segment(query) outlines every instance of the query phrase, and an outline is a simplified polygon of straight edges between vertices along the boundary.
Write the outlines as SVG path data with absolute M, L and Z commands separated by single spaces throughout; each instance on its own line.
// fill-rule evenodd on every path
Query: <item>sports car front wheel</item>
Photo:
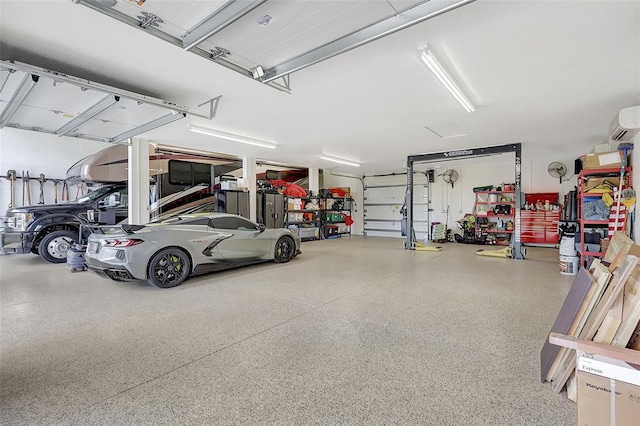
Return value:
M 160 288 L 170 288 L 181 284 L 189 275 L 191 266 L 189 258 L 183 250 L 176 248 L 166 248 L 156 253 L 151 259 L 148 269 L 148 282 L 153 285 Z
M 279 263 L 285 263 L 292 259 L 294 256 L 296 248 L 293 239 L 287 236 L 283 236 L 278 239 L 276 243 L 274 255 L 274 260 Z

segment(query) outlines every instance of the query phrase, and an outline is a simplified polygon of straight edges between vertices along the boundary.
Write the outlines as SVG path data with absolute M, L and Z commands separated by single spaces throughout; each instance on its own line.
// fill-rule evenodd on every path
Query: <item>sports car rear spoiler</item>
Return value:
M 137 231 L 144 228 L 146 226 L 144 225 L 119 224 L 121 225 L 83 225 L 83 228 L 88 228 L 92 233 L 96 233 L 105 234 L 105 231 L 109 229 L 121 229 L 125 233 L 129 235 L 133 234 Z

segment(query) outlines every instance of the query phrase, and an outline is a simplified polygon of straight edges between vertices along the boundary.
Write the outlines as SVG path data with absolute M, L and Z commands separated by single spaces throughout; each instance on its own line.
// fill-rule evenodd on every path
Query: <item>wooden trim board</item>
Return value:
M 640 351 L 596 343 L 591 341 L 583 340 L 557 333 L 550 333 L 549 340 L 551 344 L 569 348 L 574 350 L 579 349 L 593 354 L 615 359 L 625 362 L 637 365 L 640 365 Z

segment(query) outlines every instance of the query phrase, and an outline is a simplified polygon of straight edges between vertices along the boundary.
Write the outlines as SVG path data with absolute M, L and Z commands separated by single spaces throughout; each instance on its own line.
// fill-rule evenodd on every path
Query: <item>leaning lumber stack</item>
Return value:
M 594 260 L 588 270 L 581 269 L 577 275 L 551 331 L 573 337 L 582 341 L 591 341 L 616 347 L 640 350 L 640 248 L 622 232 L 616 232 L 613 236 L 603 260 Z M 575 372 L 576 360 L 575 349 L 555 346 L 546 342 L 541 353 L 541 381 L 551 383 L 552 390 L 559 394 L 566 386 L 568 396 L 575 401 L 575 382 L 572 378 Z

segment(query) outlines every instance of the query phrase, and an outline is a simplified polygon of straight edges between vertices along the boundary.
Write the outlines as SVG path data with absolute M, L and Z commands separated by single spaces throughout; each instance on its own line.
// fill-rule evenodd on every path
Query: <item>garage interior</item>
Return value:
M 0 217 L 8 206 L 60 203 L 67 170 L 78 161 L 115 145 L 128 148 L 128 222 L 139 225 L 150 220 L 148 148 L 161 145 L 213 155 L 239 165 L 232 178 L 248 192 L 246 218 L 260 222 L 258 174 L 305 170 L 305 189 L 339 188 L 349 191 L 340 221 L 347 212 L 354 222 L 339 235 L 326 233 L 324 214 L 318 220 L 320 232 L 302 244 L 301 254 L 284 265 L 270 262 L 192 277 L 177 288 L 159 289 L 142 282 L 115 282 L 25 253 L 0 255 L 0 423 L 5 424 L 575 424 L 589 416 L 580 405 L 580 377 L 565 389 L 541 379 L 541 352 L 578 288 L 588 289 L 581 275 L 558 268 L 562 231 L 555 222 L 541 243 L 527 243 L 527 214 L 536 208 L 565 218 L 565 195 L 582 191 L 591 159 L 622 152 L 620 190 L 635 180 L 639 137 L 633 127 L 626 139 L 612 140 L 610 123 L 621 125 L 622 111 L 640 112 L 640 1 L 515 2 L 452 0 L 283 1 L 141 0 L 0 0 Z M 608 258 L 614 278 L 594 312 L 609 326 L 619 304 L 621 324 L 629 323 L 640 310 L 634 273 L 621 278 L 639 243 L 635 215 L 628 213 L 625 244 L 611 244 L 616 255 L 623 245 L 627 257 Z M 511 210 L 483 216 L 470 233 L 483 239 L 465 239 L 464 221 L 495 196 Z M 463 94 L 452 96 L 430 70 L 432 53 Z M 512 145 L 522 150 L 516 162 L 511 154 L 473 155 L 486 148 Z M 68 198 L 72 201 L 96 187 L 68 182 Z M 612 162 L 606 180 L 620 175 L 620 162 Z M 581 272 L 598 255 L 578 256 Z M 530 194 L 556 194 L 546 206 Z M 566 166 L 560 177 L 550 171 L 556 162 Z M 435 153 L 444 154 L 433 161 L 410 163 Z M 434 239 L 438 223 L 451 234 Z M 578 385 L 578 406 L 568 398 Z M 585 244 L 584 223 L 574 219 Z M 510 254 L 487 258 L 476 251 Z M 585 331 L 595 321 L 585 316 Z M 6 170 L 17 171 L 13 183 Z

